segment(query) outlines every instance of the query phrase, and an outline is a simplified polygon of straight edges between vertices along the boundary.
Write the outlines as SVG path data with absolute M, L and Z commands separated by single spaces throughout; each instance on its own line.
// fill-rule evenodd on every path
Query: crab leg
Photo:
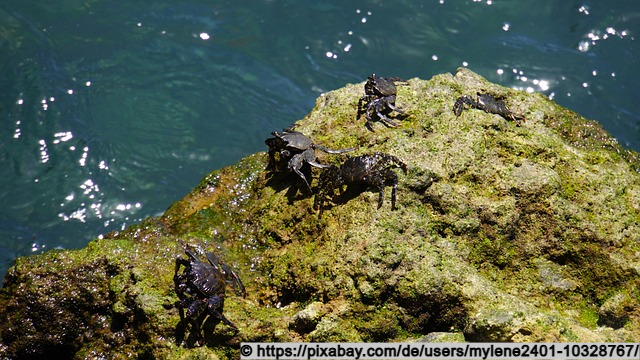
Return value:
M 329 149 L 321 145 L 314 145 L 314 148 L 322 151 L 326 153 L 335 154 L 340 154 L 356 150 L 358 148 L 351 148 L 335 150 L 333 149 Z

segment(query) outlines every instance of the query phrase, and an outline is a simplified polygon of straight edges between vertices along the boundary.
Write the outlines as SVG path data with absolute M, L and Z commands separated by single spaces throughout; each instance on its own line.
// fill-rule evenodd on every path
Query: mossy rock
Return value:
M 356 115 L 364 84 L 349 85 L 321 96 L 310 114 L 296 124 L 297 129 L 328 148 L 358 147 L 354 153 L 335 155 L 318 152 L 319 162 L 337 165 L 347 157 L 380 151 L 396 156 L 408 165 L 408 175 L 399 173 L 397 210 L 391 210 L 388 190 L 382 207 L 378 209 L 376 189 L 351 189 L 328 204 L 321 216 L 313 207 L 313 195 L 294 174 L 266 172 L 266 153 L 255 154 L 206 176 L 194 190 L 160 216 L 94 241 L 81 250 L 54 251 L 18 259 L 6 275 L 0 301 L 0 358 L 38 358 L 44 355 L 72 358 L 238 358 L 240 342 L 299 341 L 640 341 L 640 262 L 640 183 L 638 154 L 622 148 L 597 122 L 585 119 L 538 94 L 530 94 L 492 84 L 465 68 L 453 75 L 443 74 L 428 80 L 413 79 L 398 87 L 397 105 L 409 115 L 394 129 L 375 122 L 372 133 Z M 247 286 L 246 300 L 228 290 L 224 313 L 238 328 L 205 320 L 201 341 L 194 341 L 178 313 L 173 280 L 176 257 L 183 256 L 185 247 L 215 252 L 236 270 Z M 451 108 L 459 96 L 480 91 L 504 96 L 509 107 L 527 120 L 519 126 L 495 114 L 469 108 L 457 118 Z M 315 189 L 320 169 L 308 169 Z

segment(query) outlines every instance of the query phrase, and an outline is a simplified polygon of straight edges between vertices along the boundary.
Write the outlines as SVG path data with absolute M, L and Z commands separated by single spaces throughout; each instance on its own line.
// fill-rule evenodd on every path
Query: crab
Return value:
M 184 250 L 189 259 L 176 258 L 174 280 L 176 293 L 179 299 L 178 305 L 182 322 L 187 319 L 192 325 L 191 332 L 200 337 L 200 326 L 205 319 L 209 315 L 233 328 L 238 328 L 223 315 L 225 293 L 227 282 L 235 283 L 237 295 L 246 297 L 246 291 L 239 276 L 227 265 L 211 252 L 206 253 L 207 262 L 202 262 L 192 251 Z M 183 272 L 179 274 L 180 266 L 184 266 Z M 184 311 L 186 307 L 186 315 Z
M 316 161 L 315 149 L 332 154 L 339 154 L 355 150 L 355 148 L 340 149 L 338 150 L 329 149 L 321 145 L 314 144 L 310 138 L 300 132 L 287 128 L 280 132 L 272 132 L 273 137 L 265 140 L 266 145 L 269 147 L 269 163 L 267 168 L 279 171 L 283 162 L 286 162 L 287 169 L 296 173 L 299 177 L 303 179 L 309 189 L 311 189 L 310 182 L 302 171 L 302 168 L 305 163 L 318 168 L 325 168 L 329 166 Z M 279 161 L 276 161 L 276 154 L 279 154 Z
M 515 121 L 516 126 L 520 126 L 520 121 L 525 121 L 523 116 L 516 115 L 509 109 L 504 100 L 504 97 L 496 97 L 488 93 L 483 93 L 477 92 L 475 101 L 470 95 L 463 95 L 457 99 L 453 107 L 454 114 L 458 117 L 467 106 L 473 108 L 483 110 L 488 113 L 497 114 L 508 120 Z
M 380 120 L 388 127 L 396 127 L 399 125 L 387 117 L 393 110 L 400 114 L 405 114 L 403 111 L 395 106 L 396 97 L 397 91 L 395 82 L 405 81 L 397 77 L 385 78 L 380 77 L 375 74 L 371 74 L 368 78 L 365 84 L 365 95 L 360 98 L 358 105 L 358 112 L 357 116 L 359 117 L 364 113 L 367 119 L 366 126 L 370 131 L 373 131 L 373 121 Z
M 345 185 L 349 186 L 372 187 L 376 188 L 379 192 L 378 203 L 378 208 L 381 208 L 383 204 L 384 190 L 386 186 L 392 186 L 391 206 L 392 210 L 396 208 L 396 193 L 398 182 L 398 175 L 391 169 L 400 168 L 407 175 L 407 165 L 394 156 L 377 152 L 376 153 L 348 158 L 340 167 L 333 165 L 323 171 L 319 181 L 319 189 L 314 200 L 314 207 L 321 211 L 326 198 L 332 197 L 336 188 L 338 188 L 342 194 L 342 187 Z

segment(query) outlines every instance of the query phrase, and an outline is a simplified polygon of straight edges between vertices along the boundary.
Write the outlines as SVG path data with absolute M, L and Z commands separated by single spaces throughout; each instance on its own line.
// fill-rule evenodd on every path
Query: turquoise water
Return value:
M 622 144 L 640 151 L 640 50 L 636 39 L 640 34 L 640 3 L 634 1 L 583 2 L 579 1 L 453 1 L 449 0 L 380 2 L 376 1 L 166 1 L 121 3 L 102 0 L 64 1 L 6 0 L 0 3 L 0 216 L 0 277 L 16 257 L 57 248 L 78 248 L 102 234 L 125 227 L 161 212 L 192 189 L 207 172 L 233 163 L 252 152 L 266 150 L 263 140 L 271 133 L 307 115 L 320 93 L 361 81 L 372 72 L 385 76 L 418 77 L 425 79 L 465 66 L 494 82 L 528 91 L 540 92 L 587 117 L 601 122 Z

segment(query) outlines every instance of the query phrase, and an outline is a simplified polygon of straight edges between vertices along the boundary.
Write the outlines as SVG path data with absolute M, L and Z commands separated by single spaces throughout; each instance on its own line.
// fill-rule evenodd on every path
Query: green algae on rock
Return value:
M 160 216 L 93 242 L 81 250 L 55 251 L 18 259 L 6 276 L 0 298 L 0 357 L 27 358 L 55 354 L 70 358 L 123 358 L 133 356 L 156 358 L 237 358 L 240 342 L 293 341 L 480 341 L 636 341 L 640 340 L 640 179 L 638 154 L 620 147 L 596 122 L 585 119 L 538 94 L 530 94 L 492 84 L 465 68 L 453 75 L 445 74 L 426 80 L 412 79 L 398 88 L 396 104 L 409 115 L 397 128 L 376 127 L 375 133 L 366 129 L 364 119 L 355 119 L 364 84 L 349 85 L 321 96 L 312 111 L 295 128 L 331 149 L 357 147 L 351 157 L 380 151 L 397 157 L 408 165 L 408 175 L 399 174 L 397 211 L 385 206 L 378 209 L 376 191 L 355 192 L 345 200 L 326 209 L 321 217 L 313 210 L 313 196 L 296 176 L 266 172 L 267 155 L 260 152 L 206 176 L 194 190 Z M 204 323 L 204 346 L 182 342 L 173 278 L 175 258 L 182 255 L 186 245 L 215 252 L 239 274 L 248 289 L 246 300 L 228 291 L 223 314 L 239 328 Z M 504 97 L 511 110 L 526 117 L 521 128 L 499 116 L 467 109 L 457 119 L 452 108 L 457 97 L 482 91 Z M 318 154 L 323 164 L 339 164 L 347 155 Z M 320 169 L 312 169 L 314 187 Z

